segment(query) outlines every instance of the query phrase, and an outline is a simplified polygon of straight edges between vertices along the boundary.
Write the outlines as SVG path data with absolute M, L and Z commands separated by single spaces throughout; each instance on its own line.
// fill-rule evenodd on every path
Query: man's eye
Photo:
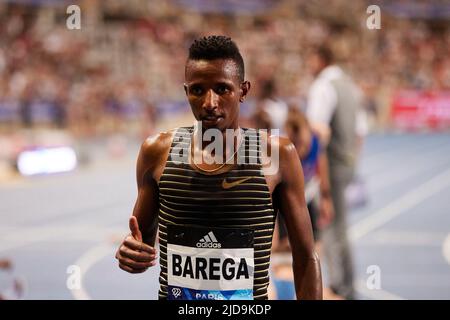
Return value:
M 229 90 L 227 86 L 218 86 L 216 90 L 217 93 L 219 94 L 223 94 L 228 92 Z
M 191 94 L 196 95 L 201 95 L 203 91 L 200 87 L 194 87 L 190 89 Z

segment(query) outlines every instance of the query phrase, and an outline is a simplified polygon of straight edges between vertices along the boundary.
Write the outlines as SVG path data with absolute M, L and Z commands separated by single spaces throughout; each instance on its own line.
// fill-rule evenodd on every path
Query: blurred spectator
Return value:
M 288 107 L 286 103 L 278 98 L 277 99 L 277 94 L 275 82 L 273 79 L 269 79 L 262 82 L 256 102 L 255 107 L 255 111 L 261 121 L 264 117 L 271 120 L 266 124 L 271 126 L 267 129 L 275 129 L 284 130 L 284 125 L 286 121 L 288 113 Z M 262 127 L 257 126 L 258 129 Z
M 295 146 L 301 162 L 304 175 L 305 194 L 305 198 L 310 216 L 313 233 L 316 246 L 316 252 L 320 253 L 321 249 L 320 230 L 329 225 L 333 218 L 334 212 L 331 198 L 327 156 L 319 141 L 319 137 L 312 131 L 308 122 L 304 114 L 295 107 L 290 107 L 288 117 L 286 124 L 286 133 Z M 293 299 L 295 296 L 295 290 L 293 281 L 292 262 L 284 257 L 284 261 L 279 261 L 283 254 L 290 253 L 290 246 L 283 217 L 281 212 L 278 216 L 272 244 L 273 256 L 273 266 L 274 282 L 277 293 L 279 299 Z M 336 299 L 335 295 L 329 294 L 329 290 L 324 290 L 324 299 Z
M 12 262 L 8 259 L 0 258 L 0 300 L 14 300 L 23 298 L 25 288 L 25 284 L 23 279 L 14 276 L 13 271 L 13 266 Z
M 316 79 L 311 86 L 308 97 L 307 115 L 313 129 L 319 136 L 322 143 L 326 147 L 329 166 L 331 196 L 335 212 L 334 220 L 323 232 L 323 250 L 325 259 L 329 272 L 329 286 L 333 292 L 347 299 L 354 299 L 353 274 L 353 263 L 347 235 L 347 206 L 344 191 L 354 177 L 357 153 L 357 132 L 362 130 L 358 124 L 357 117 L 361 101 L 356 86 L 349 76 L 345 74 L 341 68 L 335 64 L 332 51 L 327 46 L 320 46 L 313 49 L 310 54 L 309 66 Z
M 254 113 L 251 118 L 251 125 L 249 126 L 260 129 L 271 130 L 273 127 L 272 121 L 267 111 L 263 109 L 257 109 Z

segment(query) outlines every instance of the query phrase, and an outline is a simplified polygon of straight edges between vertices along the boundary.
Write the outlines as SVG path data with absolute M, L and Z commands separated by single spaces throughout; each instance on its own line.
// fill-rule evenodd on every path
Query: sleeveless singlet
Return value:
M 240 162 L 230 171 L 215 175 L 205 175 L 193 169 L 189 164 L 190 146 L 194 127 L 183 127 L 176 130 L 165 167 L 159 182 L 159 214 L 158 218 L 160 254 L 160 281 L 159 299 L 267 299 L 267 289 L 269 282 L 269 267 L 272 238 L 276 216 L 261 164 L 260 133 L 254 129 L 241 129 L 244 137 L 237 153 L 245 160 Z M 239 287 L 240 283 L 245 290 Z

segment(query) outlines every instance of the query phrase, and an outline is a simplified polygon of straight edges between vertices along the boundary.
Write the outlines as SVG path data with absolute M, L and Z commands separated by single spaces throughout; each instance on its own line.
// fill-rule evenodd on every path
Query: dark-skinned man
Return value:
M 193 41 L 185 67 L 185 93 L 198 124 L 191 127 L 179 128 L 150 137 L 142 144 L 137 163 L 137 175 L 138 195 L 130 223 L 131 234 L 124 239 L 116 254 L 121 269 L 131 273 L 139 273 L 156 264 L 157 255 L 155 241 L 157 234 L 160 248 L 159 256 L 161 268 L 159 298 L 192 300 L 203 299 L 255 300 L 266 299 L 269 282 L 269 269 L 273 230 L 278 210 L 283 214 L 293 252 L 293 267 L 297 299 L 322 299 L 322 284 L 319 260 L 315 252 L 310 218 L 305 204 L 303 174 L 295 147 L 288 139 L 270 135 L 260 130 L 239 128 L 239 108 L 250 90 L 250 83 L 244 80 L 244 62 L 236 45 L 230 38 L 222 36 L 209 36 Z M 225 148 L 209 148 L 213 142 Z

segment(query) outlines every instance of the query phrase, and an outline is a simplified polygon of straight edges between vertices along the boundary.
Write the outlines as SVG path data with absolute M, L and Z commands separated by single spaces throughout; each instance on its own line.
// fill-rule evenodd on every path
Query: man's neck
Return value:
M 228 161 L 233 154 L 237 152 L 243 138 L 241 128 L 237 125 L 236 128 L 228 128 L 221 131 L 215 128 L 210 128 L 214 130 L 210 132 L 206 131 L 209 129 L 202 129 L 201 135 L 198 127 L 194 129 L 193 140 L 193 148 L 194 154 L 202 154 L 202 157 L 215 157 L 218 151 L 222 154 L 218 156 L 223 162 Z M 220 139 L 222 143 L 218 143 L 215 139 Z

